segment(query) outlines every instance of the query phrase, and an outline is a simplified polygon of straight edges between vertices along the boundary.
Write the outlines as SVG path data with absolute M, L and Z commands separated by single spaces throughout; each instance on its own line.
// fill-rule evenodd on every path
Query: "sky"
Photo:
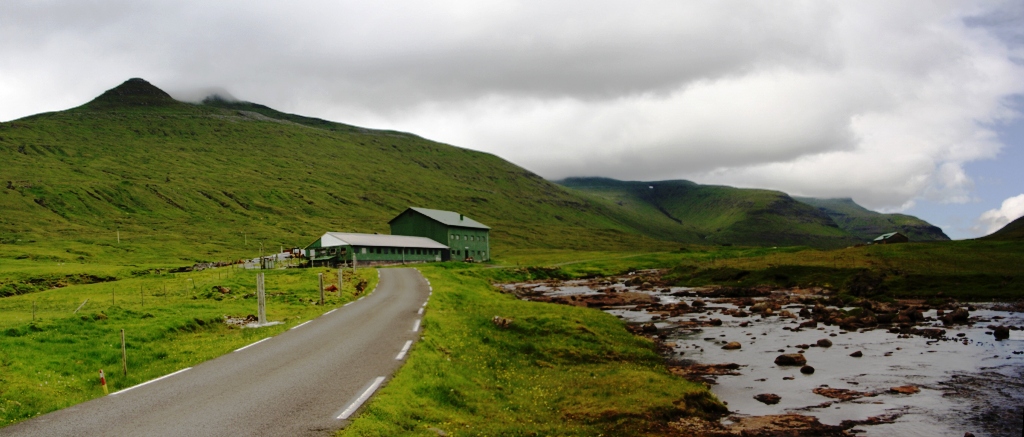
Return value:
M 0 4 L 0 121 L 78 106 L 131 77 L 141 77 L 182 100 L 198 100 L 213 90 L 289 112 L 362 126 L 407 131 L 440 142 L 492 153 L 552 180 L 576 176 L 601 176 L 627 180 L 687 179 L 700 183 L 781 190 L 797 196 L 849 197 L 872 210 L 913 214 L 939 226 L 955 240 L 986 235 L 1024 213 L 1024 1 L 1005 1 L 621 1 L 311 1 L 3 0 Z

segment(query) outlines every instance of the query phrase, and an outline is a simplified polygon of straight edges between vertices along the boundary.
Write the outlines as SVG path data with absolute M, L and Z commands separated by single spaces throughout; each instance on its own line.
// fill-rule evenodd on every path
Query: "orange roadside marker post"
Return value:
M 100 383 L 102 388 L 105 395 L 109 393 L 105 377 L 104 371 L 101 368 L 99 371 L 100 379 Z

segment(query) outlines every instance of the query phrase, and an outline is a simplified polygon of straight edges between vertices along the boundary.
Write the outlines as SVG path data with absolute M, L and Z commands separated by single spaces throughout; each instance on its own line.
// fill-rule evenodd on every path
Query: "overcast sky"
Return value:
M 871 209 L 915 214 L 943 228 L 954 239 L 983 235 L 1024 214 L 1024 120 L 1024 2 L 1014 1 L 626 1 L 288 1 L 3 0 L 0 4 L 0 121 L 77 106 L 131 77 L 142 77 L 180 98 L 195 98 L 218 87 L 237 97 L 286 111 L 364 126 L 409 131 L 437 141 L 493 153 L 546 177 L 601 176 L 632 180 L 688 179 L 696 182 L 777 189 L 796 195 L 852 198 Z

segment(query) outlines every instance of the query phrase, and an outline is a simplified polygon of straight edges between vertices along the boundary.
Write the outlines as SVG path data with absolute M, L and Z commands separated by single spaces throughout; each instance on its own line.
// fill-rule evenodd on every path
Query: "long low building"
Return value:
M 435 262 L 447 257 L 449 247 L 426 237 L 395 235 L 329 232 L 304 248 L 305 255 L 313 265 L 361 265 L 388 264 L 408 262 Z

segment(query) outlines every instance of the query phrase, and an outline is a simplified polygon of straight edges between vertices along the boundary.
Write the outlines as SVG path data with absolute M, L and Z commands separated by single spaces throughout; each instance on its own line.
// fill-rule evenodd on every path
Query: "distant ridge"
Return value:
M 941 229 L 925 221 L 913 216 L 902 214 L 884 214 L 869 210 L 856 203 L 851 198 L 833 198 L 827 199 L 800 197 L 793 197 L 798 201 L 802 202 L 817 208 L 831 217 L 839 227 L 854 235 L 863 241 L 870 241 L 882 234 L 900 231 L 912 241 L 946 241 L 951 240 Z
M 1024 240 L 1024 217 L 1020 217 L 1005 226 L 999 230 L 989 235 L 981 238 L 985 240 Z

